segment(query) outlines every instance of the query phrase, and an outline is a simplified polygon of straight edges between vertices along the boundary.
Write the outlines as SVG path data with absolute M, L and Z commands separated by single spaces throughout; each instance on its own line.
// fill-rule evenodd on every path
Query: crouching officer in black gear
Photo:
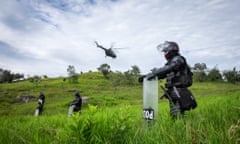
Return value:
M 179 47 L 177 43 L 173 42 L 165 41 L 164 43 L 157 46 L 157 49 L 162 51 L 167 61 L 167 62 L 163 67 L 156 70 L 142 77 L 140 77 L 139 81 L 141 82 L 145 76 L 148 80 L 150 80 L 157 76 L 159 80 L 160 79 L 166 78 L 166 82 L 164 90 L 165 91 L 164 95 L 168 100 L 169 98 L 170 108 L 170 115 L 173 117 L 177 117 L 181 116 L 182 117 L 184 116 L 184 112 L 185 110 L 189 110 L 195 108 L 197 105 L 192 93 L 186 88 L 192 85 L 192 73 L 190 70 L 189 66 L 188 66 L 185 58 L 179 54 Z
M 73 112 L 77 112 L 81 110 L 82 103 L 82 99 L 79 92 L 77 90 L 75 93 L 75 98 L 76 96 L 75 100 L 72 101 L 70 105 L 70 106 L 74 106 Z

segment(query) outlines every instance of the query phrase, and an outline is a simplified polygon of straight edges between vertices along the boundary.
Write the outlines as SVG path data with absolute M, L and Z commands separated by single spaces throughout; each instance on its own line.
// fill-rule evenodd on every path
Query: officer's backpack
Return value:
M 180 83 L 184 86 L 188 87 L 192 85 L 192 80 L 193 72 L 192 74 L 191 70 L 184 57 L 181 57 L 184 59 L 185 63 L 185 67 L 183 71 L 182 70 L 182 75 L 180 79 Z

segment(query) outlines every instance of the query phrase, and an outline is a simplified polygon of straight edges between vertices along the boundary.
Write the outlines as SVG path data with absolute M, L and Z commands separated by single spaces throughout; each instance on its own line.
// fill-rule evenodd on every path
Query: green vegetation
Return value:
M 152 123 L 148 123 L 142 119 L 142 86 L 137 84 L 131 85 L 121 83 L 117 84 L 109 79 L 105 79 L 101 72 L 93 72 L 91 73 L 85 73 L 78 76 L 78 83 L 70 83 L 62 78 L 46 78 L 35 84 L 28 81 L 24 81 L 8 84 L 0 84 L 0 121 L 1 125 L 0 130 L 0 143 L 19 143 L 51 143 L 55 144 L 64 143 L 139 143 L 170 143 L 168 144 L 179 143 L 183 144 L 190 143 L 211 143 L 222 144 L 231 143 L 235 144 L 240 142 L 240 89 L 239 85 L 220 82 L 195 82 L 190 89 L 196 97 L 199 106 L 193 111 L 186 112 L 185 124 L 183 120 L 172 120 L 169 115 L 168 100 L 159 100 L 159 114 L 157 119 Z M 73 94 L 75 90 L 79 90 L 83 96 L 89 97 L 89 103 L 84 105 L 81 113 L 76 113 L 70 118 L 67 117 L 68 105 L 74 98 Z M 38 98 L 40 90 L 44 92 L 46 96 L 45 108 L 41 117 L 34 117 L 34 111 L 37 105 L 36 101 L 25 103 L 15 98 L 20 95 L 31 95 Z M 162 95 L 161 90 L 158 95 Z M 163 81 L 158 83 L 162 85 Z

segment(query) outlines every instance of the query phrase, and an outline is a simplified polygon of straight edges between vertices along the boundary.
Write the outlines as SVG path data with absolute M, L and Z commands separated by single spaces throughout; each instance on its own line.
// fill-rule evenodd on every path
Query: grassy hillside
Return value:
M 78 84 L 70 84 L 66 81 L 64 82 L 62 78 L 50 79 L 44 79 L 38 85 L 25 81 L 9 84 L 1 84 L 0 87 L 0 122 L 2 125 L 0 128 L 0 143 L 95 143 L 175 143 L 236 143 L 240 143 L 240 86 L 226 83 L 195 83 L 190 89 L 196 97 L 198 104 L 197 109 L 186 113 L 185 124 L 182 119 L 174 121 L 170 118 L 167 99 L 159 101 L 159 112 L 158 119 L 149 125 L 142 118 L 142 85 L 136 85 L 134 86 L 122 85 L 118 87 L 113 87 L 111 81 L 104 79 L 101 73 L 87 73 L 80 75 Z M 82 92 L 82 96 L 86 96 L 90 98 L 89 104 L 84 105 L 82 113 L 78 113 L 70 118 L 67 117 L 68 104 L 74 99 L 73 93 L 76 89 Z M 45 108 L 42 116 L 38 117 L 33 117 L 34 111 L 37 105 L 36 101 L 25 103 L 15 99 L 19 95 L 32 95 L 37 97 L 40 91 L 44 92 L 46 96 Z M 160 96 L 163 91 L 159 91 Z
M 33 96 L 37 98 L 39 96 L 39 92 L 43 91 L 46 96 L 45 110 L 44 114 L 49 115 L 60 113 L 67 113 L 68 104 L 74 99 L 74 91 L 79 90 L 84 97 L 89 97 L 89 103 L 93 105 L 103 106 L 109 106 L 119 104 L 140 104 L 142 95 L 141 92 L 141 85 L 132 86 L 130 87 L 126 85 L 121 86 L 117 87 L 113 87 L 111 81 L 104 79 L 101 73 L 94 72 L 90 73 L 86 73 L 79 76 L 78 84 L 72 84 L 67 81 L 63 81 L 63 78 L 47 79 L 43 79 L 40 83 L 36 84 L 26 81 L 8 84 L 0 84 L 0 102 L 2 103 L 0 107 L 1 108 L 0 113 L 2 115 L 11 115 L 20 114 L 27 115 L 25 114 L 32 115 L 34 112 L 34 110 L 37 105 L 37 101 L 26 103 L 24 103 L 15 98 L 20 95 L 29 95 Z

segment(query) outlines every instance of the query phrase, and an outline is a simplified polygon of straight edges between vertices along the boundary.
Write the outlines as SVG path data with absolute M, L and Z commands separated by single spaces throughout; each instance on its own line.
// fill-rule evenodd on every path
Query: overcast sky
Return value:
M 146 73 L 156 66 L 158 68 L 164 65 L 166 61 L 161 53 L 157 51 L 156 46 L 161 43 L 167 40 L 177 42 L 180 47 L 180 53 L 186 57 L 189 65 L 193 66 L 196 63 L 206 63 L 208 68 L 216 67 L 221 70 L 232 70 L 235 66 L 239 71 L 240 67 L 240 0 L 129 0 L 1 0 L 0 11 L 0 68 L 7 69 L 17 73 L 23 73 L 26 75 L 46 75 L 50 77 L 61 76 L 67 75 L 67 69 L 68 65 L 73 65 L 77 72 L 83 72 L 91 70 L 95 72 L 101 64 L 106 63 L 110 65 L 113 71 L 127 71 L 134 65 L 138 66 L 142 73 Z M 94 42 L 96 40 L 105 47 L 110 47 L 113 42 L 115 47 L 125 47 L 126 49 L 117 50 L 117 59 L 105 58 L 105 52 L 95 46 Z

